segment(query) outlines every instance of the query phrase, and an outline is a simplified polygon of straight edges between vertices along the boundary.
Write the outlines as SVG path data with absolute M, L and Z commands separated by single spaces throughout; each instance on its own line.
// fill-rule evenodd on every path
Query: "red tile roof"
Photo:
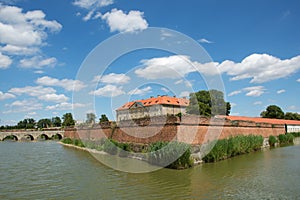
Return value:
M 143 106 L 161 105 L 173 105 L 178 106 L 185 107 L 189 105 L 189 100 L 184 98 L 179 98 L 167 96 L 158 96 L 156 97 L 152 97 L 148 99 L 142 100 L 138 100 L 130 102 L 129 102 L 125 104 L 116 110 L 122 110 L 129 109 L 135 102 L 139 102 L 143 104 Z
M 275 119 L 266 118 L 254 117 L 236 116 L 216 116 L 218 117 L 225 118 L 232 121 L 251 121 L 257 123 L 262 123 L 279 124 L 283 124 L 296 125 L 300 125 L 300 121 L 298 120 L 293 120 Z

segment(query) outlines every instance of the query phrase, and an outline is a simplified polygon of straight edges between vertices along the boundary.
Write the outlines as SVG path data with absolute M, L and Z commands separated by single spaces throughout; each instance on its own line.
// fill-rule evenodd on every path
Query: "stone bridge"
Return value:
M 16 132 L 10 131 L 0 131 L 0 141 L 3 141 L 6 137 L 10 136 L 14 137 L 15 140 L 20 140 L 24 139 L 29 140 L 36 140 L 40 138 L 48 139 L 51 138 L 56 137 L 60 139 L 64 137 L 64 130 L 53 130 L 49 131 L 20 131 Z

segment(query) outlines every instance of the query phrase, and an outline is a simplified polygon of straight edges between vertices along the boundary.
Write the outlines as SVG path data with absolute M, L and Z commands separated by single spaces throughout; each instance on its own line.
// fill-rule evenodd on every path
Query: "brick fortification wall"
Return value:
M 149 119 L 143 119 L 132 121 L 123 121 L 116 126 L 109 124 L 103 124 L 92 127 L 87 127 L 68 129 L 65 130 L 65 137 L 85 139 L 96 140 L 103 138 L 110 138 L 119 142 L 134 143 L 148 144 L 159 141 L 177 141 L 189 143 L 195 145 L 200 144 L 217 139 L 223 139 L 231 136 L 244 135 L 261 135 L 264 137 L 269 137 L 270 135 L 277 136 L 285 133 L 285 129 L 284 125 L 275 125 L 263 123 L 256 123 L 248 121 L 231 121 L 223 119 L 207 118 L 195 116 L 184 116 L 181 118 L 170 116 L 168 117 L 157 117 Z

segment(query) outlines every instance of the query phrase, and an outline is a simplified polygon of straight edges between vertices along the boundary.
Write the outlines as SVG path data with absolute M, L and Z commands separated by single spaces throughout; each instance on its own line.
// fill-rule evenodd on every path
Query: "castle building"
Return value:
M 138 119 L 148 117 L 158 116 L 171 115 L 175 115 L 179 113 L 185 114 L 186 112 L 186 108 L 189 104 L 189 100 L 185 98 L 179 98 L 167 96 L 162 96 L 158 95 L 157 97 L 151 97 L 147 99 L 133 101 L 125 104 L 116 110 L 117 116 L 117 121 L 136 119 Z

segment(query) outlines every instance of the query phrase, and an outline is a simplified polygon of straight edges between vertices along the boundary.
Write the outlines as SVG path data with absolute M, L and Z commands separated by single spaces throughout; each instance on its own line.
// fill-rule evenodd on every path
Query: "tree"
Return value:
M 286 112 L 284 118 L 284 119 L 291 120 L 300 120 L 300 114 L 296 113 L 288 112 Z
M 261 117 L 265 118 L 269 118 L 282 119 L 284 118 L 284 113 L 281 108 L 275 105 L 269 105 L 266 109 L 266 110 L 260 113 Z
M 197 114 L 206 116 L 223 115 L 228 115 L 230 114 L 231 106 L 229 102 L 225 102 L 223 92 L 216 90 L 211 90 L 207 91 L 203 90 L 195 93 L 191 93 L 190 96 L 190 103 L 188 107 L 187 108 L 187 113 L 192 114 Z
M 62 122 L 61 121 L 60 117 L 56 117 L 58 116 L 54 117 L 53 117 L 51 121 L 52 121 L 53 126 L 57 127 L 61 127 Z
M 75 124 L 75 122 L 71 113 L 67 113 L 65 114 L 64 114 L 62 118 L 63 120 L 62 126 L 66 127 L 70 126 L 74 126 Z
M 87 113 L 86 116 L 87 114 L 87 118 L 86 123 L 89 124 L 94 124 L 95 123 L 96 115 L 93 113 Z
M 37 123 L 37 127 L 40 128 L 47 128 L 53 125 L 52 124 L 52 123 L 50 119 L 44 118 L 46 119 L 40 119 Z
M 31 129 L 35 128 L 35 124 L 36 124 L 34 119 L 32 118 L 28 118 L 26 119 L 25 119 L 21 121 L 18 122 L 17 127 L 17 128 L 22 129 Z
M 102 114 L 100 119 L 99 117 L 99 122 L 101 123 L 109 121 L 109 120 L 105 114 Z

